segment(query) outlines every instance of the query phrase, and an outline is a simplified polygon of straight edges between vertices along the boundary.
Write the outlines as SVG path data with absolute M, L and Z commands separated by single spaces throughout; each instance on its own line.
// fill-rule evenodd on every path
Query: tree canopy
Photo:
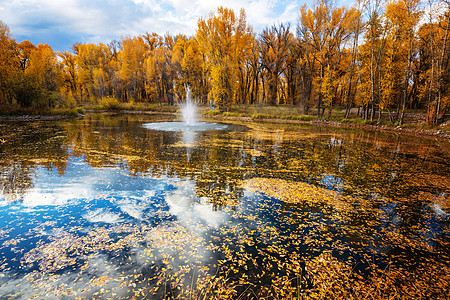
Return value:
M 402 122 L 406 108 L 426 109 L 429 123 L 438 123 L 450 106 L 450 47 L 449 43 L 450 3 L 442 0 L 357 0 L 352 7 L 336 6 L 330 1 L 322 0 L 309 7 L 303 6 L 299 11 L 297 27 L 287 24 L 268 25 L 261 33 L 255 33 L 248 23 L 243 8 L 237 15 L 232 9 L 221 7 L 198 21 L 195 36 L 176 35 L 149 33 L 134 37 L 128 36 L 109 44 L 76 43 L 68 51 L 56 52 L 47 44 L 33 45 L 30 41 L 16 42 L 6 24 L 0 21 L 0 106 L 15 106 L 35 109 L 74 106 L 87 103 L 98 103 L 107 97 L 122 102 L 146 102 L 173 105 L 182 99 L 188 86 L 197 102 L 205 104 L 211 101 L 222 111 L 228 110 L 232 104 L 289 105 L 301 107 L 304 113 L 314 113 L 323 116 L 334 107 L 346 107 L 347 114 L 352 107 L 358 107 L 363 117 L 369 119 L 380 118 L 383 111 L 389 114 L 391 122 Z

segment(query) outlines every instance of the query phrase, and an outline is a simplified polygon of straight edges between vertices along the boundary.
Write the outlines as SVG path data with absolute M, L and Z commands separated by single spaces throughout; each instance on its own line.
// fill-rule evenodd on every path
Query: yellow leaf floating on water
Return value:
M 325 202 L 330 204 L 335 203 L 338 201 L 339 196 L 337 192 L 329 190 L 303 182 L 297 182 L 280 179 L 266 178 L 252 178 L 244 182 L 244 186 L 247 190 L 255 192 L 260 192 L 270 197 L 272 197 L 288 203 L 301 203 L 305 202 L 311 204 Z

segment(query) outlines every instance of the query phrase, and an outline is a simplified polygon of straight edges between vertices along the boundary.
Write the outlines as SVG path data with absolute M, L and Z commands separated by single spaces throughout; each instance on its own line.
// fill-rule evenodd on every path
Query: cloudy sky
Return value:
M 248 23 L 253 27 L 255 32 L 259 32 L 266 26 L 282 22 L 296 26 L 299 8 L 305 3 L 312 3 L 312 0 L 289 1 L 285 0 L 253 0 L 249 1 L 229 0 L 225 1 L 219 0 L 108 0 L 104 1 L 96 0 L 0 0 L 0 19 L 8 25 L 16 41 L 29 40 L 34 44 L 47 43 L 55 50 L 68 50 L 71 45 L 78 42 L 108 43 L 112 40 L 120 40 L 122 36 L 133 36 L 149 32 L 155 32 L 159 34 L 169 33 L 173 35 L 180 33 L 190 35 L 195 32 L 197 20 L 201 17 L 207 16 L 209 12 L 216 10 L 219 5 L 231 8 L 238 12 L 242 8 L 246 9 Z

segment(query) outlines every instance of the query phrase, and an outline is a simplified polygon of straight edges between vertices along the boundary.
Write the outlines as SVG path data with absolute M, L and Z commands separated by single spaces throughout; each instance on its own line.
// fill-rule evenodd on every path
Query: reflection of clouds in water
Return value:
M 438 203 L 432 203 L 431 206 L 436 215 L 442 217 L 446 217 L 450 216 L 450 214 L 446 212 L 445 211 Z
M 62 232 L 54 236 L 52 243 L 39 250 L 40 254 L 37 259 L 47 260 L 49 251 L 54 254 L 47 263 L 43 263 L 39 271 L 26 274 L 15 274 L 11 271 L 0 271 L 0 289 L 2 296 L 11 296 L 15 299 L 55 299 L 79 297 L 89 299 L 94 297 L 103 299 L 116 298 L 124 298 L 130 295 L 130 290 L 136 290 L 142 288 L 142 276 L 160 276 L 159 270 L 152 266 L 169 266 L 178 270 L 183 267 L 186 275 L 192 266 L 208 260 L 210 253 L 204 246 L 203 239 L 200 235 L 199 225 L 189 231 L 177 222 L 172 222 L 152 228 L 140 225 L 128 227 L 119 224 L 112 227 L 97 227 L 91 231 L 87 241 L 78 236 Z M 53 253 L 54 247 L 59 245 L 63 247 L 61 253 L 67 253 L 66 249 L 87 254 L 80 257 L 79 263 L 77 270 L 57 274 L 48 271 L 47 267 L 53 268 L 55 263 L 60 264 L 58 253 Z M 119 232 L 126 235 L 122 239 L 112 243 L 107 237 L 115 232 Z M 66 260 L 70 261 L 70 257 L 64 256 Z M 104 250 L 108 253 L 98 253 Z M 180 259 L 172 260 L 175 256 Z
M 211 227 L 216 228 L 227 221 L 228 216 L 229 215 L 222 211 L 214 211 L 212 208 L 212 204 L 206 203 L 202 203 L 202 199 L 198 199 L 195 194 L 195 186 L 193 182 L 185 181 L 178 184 L 176 189 L 167 193 L 165 199 L 169 207 L 169 212 L 176 217 L 186 226 L 191 221 L 195 221 L 203 223 Z
M 37 171 L 37 179 L 35 185 L 24 194 L 22 198 L 22 206 L 28 207 L 49 206 L 59 206 L 77 203 L 70 203 L 77 200 L 89 198 L 94 196 L 98 193 L 95 189 L 96 185 L 111 180 L 111 170 L 105 171 L 98 169 L 85 170 L 84 168 L 75 164 L 70 166 L 66 172 L 65 176 L 60 176 L 56 173 L 50 172 L 41 167 Z
M 129 175 L 121 172 L 118 172 L 119 168 L 97 168 L 83 167 L 75 163 L 67 169 L 65 176 L 61 177 L 56 173 L 49 172 L 41 168 L 37 172 L 37 181 L 33 188 L 31 188 L 23 195 L 22 200 L 18 208 L 21 212 L 29 213 L 40 207 L 46 210 L 53 210 L 57 207 L 70 205 L 76 207 L 83 206 L 92 201 L 108 199 L 124 213 L 136 219 L 142 219 L 144 215 L 144 210 L 152 205 L 150 200 L 155 194 L 164 190 L 167 185 L 167 178 L 156 178 L 145 176 L 139 177 L 134 180 L 129 180 Z M 103 216 L 98 216 L 96 211 L 85 214 L 86 219 L 103 222 L 113 223 L 119 221 L 119 218 L 110 214 Z M 0 206 L 10 206 L 9 209 L 14 209 L 6 199 L 2 199 L 2 195 L 0 191 Z
M 93 195 L 93 191 L 89 185 L 81 184 L 71 184 L 66 186 L 43 188 L 35 188 L 30 191 L 24 195 L 22 205 L 27 207 L 46 206 L 59 206 L 68 204 L 69 200 L 73 200 L 87 198 L 91 197 Z
M 130 199 L 125 199 L 131 201 L 127 203 L 123 203 L 119 204 L 119 207 L 123 212 L 136 219 L 142 219 L 144 208 L 143 206 L 138 203 L 133 201 Z
M 194 206 L 193 210 L 194 216 L 198 216 L 210 226 L 216 228 L 217 228 L 224 223 L 225 223 L 228 215 L 224 213 L 221 211 L 213 211 L 212 209 L 212 205 L 210 204 L 198 204 Z
M 100 295 L 105 299 L 113 296 L 119 298 L 127 296 L 126 290 L 117 282 L 118 278 L 122 275 L 116 265 L 110 262 L 107 255 L 101 254 L 96 254 L 89 257 L 89 261 L 85 270 L 79 273 L 65 272 L 57 275 L 50 273 L 48 274 L 35 272 L 27 274 L 23 276 L 17 276 L 7 271 L 0 272 L 0 286 L 1 296 L 13 295 L 12 299 L 69 299 L 78 297 L 82 298 L 91 299 Z
M 120 196 L 120 199 L 115 201 L 115 203 L 120 210 L 125 213 L 134 218 L 139 220 L 143 219 L 145 209 L 152 205 L 151 199 L 156 195 L 157 189 L 161 189 L 161 187 L 155 187 L 155 190 L 144 190 L 142 196 L 136 196 L 137 191 L 124 191 L 114 194 L 114 196 Z
M 106 169 L 92 169 L 86 173 L 69 174 L 68 178 L 62 178 L 50 173 L 41 175 L 41 181 L 24 196 L 22 205 L 10 205 L 9 210 L 15 209 L 25 212 L 45 212 L 49 210 L 59 210 L 58 206 L 65 206 L 71 212 L 75 206 L 81 209 L 81 219 L 96 224 L 93 228 L 101 228 L 92 238 L 92 245 L 84 247 L 84 243 L 74 244 L 86 260 L 74 273 L 66 272 L 50 278 L 45 271 L 15 276 L 0 270 L 0 290 L 3 295 L 14 294 L 20 291 L 16 298 L 24 299 L 43 297 L 47 292 L 52 291 L 45 299 L 57 299 L 67 293 L 68 297 L 82 296 L 91 299 L 94 293 L 106 298 L 112 297 L 112 292 L 125 298 L 127 289 L 134 280 L 121 276 L 122 272 L 128 272 L 131 265 L 138 274 L 154 262 L 160 266 L 162 260 L 172 256 L 178 258 L 170 264 L 178 268 L 194 262 L 202 264 L 210 259 L 211 251 L 205 248 L 204 235 L 211 227 L 217 228 L 228 219 L 228 213 L 212 211 L 212 205 L 195 196 L 195 183 L 190 181 L 181 181 L 177 178 L 161 177 L 157 178 L 144 176 L 131 180 L 126 176 L 119 174 L 116 168 Z M 132 219 L 143 220 L 160 209 L 168 210 L 178 221 L 162 222 L 155 226 L 126 221 Z M 121 226 L 135 226 L 136 231 L 142 231 L 142 236 L 125 233 L 123 238 L 113 244 L 109 242 L 98 242 L 95 237 L 102 237 L 105 232 L 109 235 Z M 112 245 L 117 245 L 129 264 L 123 265 L 107 256 L 89 252 L 83 253 L 88 249 L 109 251 Z M 49 232 L 43 227 L 36 232 L 59 240 L 64 244 L 68 235 L 61 235 L 57 228 Z M 84 241 L 74 233 L 73 238 L 77 241 Z M 149 251 L 154 252 L 155 256 L 149 256 Z M 122 243 L 130 249 L 122 248 Z M 78 291 L 77 296 L 70 291 Z M 166 191 L 164 199 L 160 197 Z M 53 244 L 49 242 L 49 251 Z M 54 242 L 55 248 L 60 244 Z M 111 291 L 103 293 L 102 289 Z M 119 280 L 123 285 L 116 284 Z M 80 290 L 87 291 L 80 294 Z
M 117 214 L 112 213 L 107 211 L 104 209 L 97 209 L 84 214 L 83 216 L 86 220 L 92 223 L 102 222 L 105 223 L 117 223 L 123 221 L 123 219 Z

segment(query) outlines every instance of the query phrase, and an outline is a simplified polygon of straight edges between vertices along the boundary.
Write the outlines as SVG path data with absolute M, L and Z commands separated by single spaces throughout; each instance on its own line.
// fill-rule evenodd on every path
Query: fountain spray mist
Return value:
M 191 91 L 189 87 L 186 87 L 186 98 L 185 102 L 181 107 L 182 116 L 184 121 L 188 126 L 193 125 L 197 122 L 196 116 L 197 108 L 191 97 Z
M 193 146 L 195 141 L 195 133 L 200 131 L 213 130 L 224 130 L 228 128 L 228 125 L 222 124 L 198 121 L 197 118 L 197 107 L 191 96 L 190 88 L 186 85 L 186 98 L 184 103 L 177 101 L 181 111 L 182 122 L 163 122 L 147 123 L 143 124 L 143 127 L 152 130 L 175 132 L 183 132 L 183 141 L 185 145 L 189 146 Z

